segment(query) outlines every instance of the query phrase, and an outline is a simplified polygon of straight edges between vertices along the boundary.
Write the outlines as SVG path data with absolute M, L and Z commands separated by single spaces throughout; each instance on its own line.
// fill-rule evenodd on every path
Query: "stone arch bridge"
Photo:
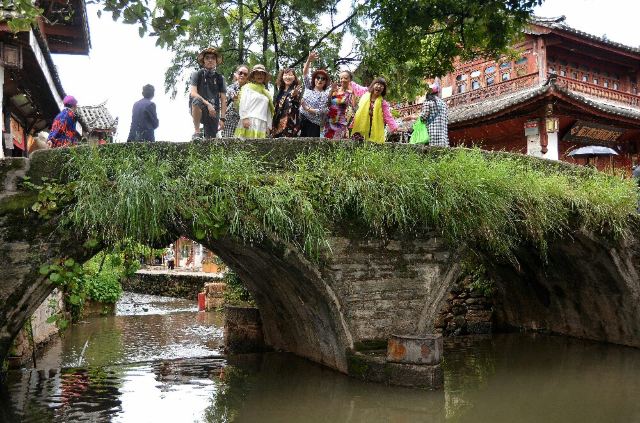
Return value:
M 330 236 L 331 256 L 319 264 L 311 261 L 290 244 L 269 240 L 249 245 L 234 239 L 206 239 L 201 242 L 215 252 L 243 279 L 254 296 L 261 312 L 266 342 L 276 349 L 289 351 L 343 372 L 349 373 L 348 353 L 370 341 L 386 340 L 392 334 L 419 335 L 433 332 L 434 322 L 460 270 L 458 251 L 451 251 L 435 231 L 420 238 L 375 239 L 346 229 L 336 230 Z M 495 318 L 496 327 L 536 330 L 640 347 L 640 245 L 637 238 L 618 243 L 576 232 L 571 238 L 558 241 L 549 246 L 548 262 L 543 264 L 538 255 L 524 248 L 516 252 L 519 265 L 495 264 L 489 270 L 497 286 Z M 17 183 L 26 175 L 35 181 L 44 176 L 56 178 L 61 170 L 52 164 L 52 159 L 58 152 L 49 150 L 35 153 L 31 159 L 0 159 L 0 359 L 5 357 L 13 339 L 30 315 L 53 288 L 39 272 L 40 265 L 62 255 L 85 260 L 91 253 L 82 249 L 83 239 L 56 235 L 55 220 L 39 220 L 29 209 L 35 199 Z M 298 152 L 321 147 L 318 141 L 264 141 L 245 143 L 256 154 L 268 154 L 274 163 L 292 158 Z M 195 238 L 193 233 L 177 224 L 174 234 Z M 162 142 L 147 146 L 158 149 Z M 184 147 L 176 144 L 176 155 Z M 131 148 L 124 145 L 111 148 Z

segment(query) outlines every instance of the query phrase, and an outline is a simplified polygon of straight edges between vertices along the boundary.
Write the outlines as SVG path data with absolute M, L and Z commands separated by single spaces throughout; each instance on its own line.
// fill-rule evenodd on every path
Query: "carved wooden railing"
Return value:
M 557 76 L 556 79 L 556 84 L 571 91 L 577 92 L 604 99 L 613 101 L 634 107 L 640 107 L 640 96 L 615 90 L 597 85 L 565 77 Z
M 534 85 L 538 83 L 538 74 L 536 73 L 515 78 L 508 81 L 501 82 L 491 86 L 474 90 L 460 94 L 455 94 L 445 100 L 449 108 L 457 106 L 462 104 L 466 104 L 484 100 L 488 98 L 497 97 L 509 93 L 521 90 Z M 420 112 L 422 108 L 422 103 L 417 103 L 396 108 L 402 117 L 409 116 Z
M 518 91 L 539 83 L 538 73 L 527 75 L 503 82 L 498 83 L 494 85 L 460 94 L 456 94 L 446 99 L 447 105 L 451 108 L 459 105 L 472 103 Z M 629 106 L 636 107 L 640 107 L 640 96 L 615 90 L 586 82 L 578 81 L 574 79 L 556 75 L 556 84 L 569 90 L 608 100 L 617 102 Z M 402 117 L 414 115 L 420 113 L 422 106 L 421 102 L 416 104 L 408 105 L 397 108 Z

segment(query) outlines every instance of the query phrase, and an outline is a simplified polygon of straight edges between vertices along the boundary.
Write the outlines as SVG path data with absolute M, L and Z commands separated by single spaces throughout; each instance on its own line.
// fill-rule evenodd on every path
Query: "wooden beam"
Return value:
M 58 43 L 54 40 L 50 40 L 49 44 L 49 48 L 52 53 L 61 54 L 71 54 L 84 55 L 88 54 L 88 47 L 84 46 L 83 47 L 75 45 L 59 42 Z
M 50 25 L 44 24 L 44 31 L 47 36 L 53 35 L 56 36 L 63 36 L 77 38 L 83 38 L 83 28 L 78 26 L 54 25 Z

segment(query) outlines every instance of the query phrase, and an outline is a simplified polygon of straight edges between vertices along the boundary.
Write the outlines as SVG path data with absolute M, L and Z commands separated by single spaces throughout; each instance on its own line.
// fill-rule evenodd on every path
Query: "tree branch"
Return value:
M 310 47 L 309 51 L 313 51 L 319 45 L 330 35 L 337 29 L 345 24 L 355 17 L 360 11 L 370 0 L 367 0 L 361 5 L 354 9 L 353 13 L 341 22 L 334 26 L 330 29 L 321 37 L 317 41 L 314 45 Z M 306 61 L 306 56 L 303 56 L 289 67 L 295 67 L 301 64 L 305 59 Z

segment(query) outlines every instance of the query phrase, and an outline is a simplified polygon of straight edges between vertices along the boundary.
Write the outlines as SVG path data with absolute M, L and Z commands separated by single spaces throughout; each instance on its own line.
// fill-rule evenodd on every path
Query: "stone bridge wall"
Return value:
M 394 238 L 382 240 L 336 228 L 330 241 L 332 253 L 317 262 L 311 262 L 291 245 L 269 239 L 249 245 L 233 239 L 205 239 L 202 243 L 217 254 L 240 276 L 254 296 L 262 316 L 266 342 L 277 349 L 289 351 L 342 371 L 347 372 L 346 353 L 362 343 L 384 340 L 391 335 L 420 335 L 431 332 L 441 307 L 459 272 L 457 259 L 434 233 L 419 239 Z M 524 249 L 518 252 L 516 263 L 498 263 L 488 260 L 486 264 L 496 283 L 495 327 L 545 331 L 640 347 L 640 244 L 636 237 L 619 243 L 577 232 L 571 239 L 549 240 L 549 262 L 541 262 L 537 251 Z M 94 252 L 82 249 L 83 240 L 57 234 L 55 220 L 43 221 L 27 211 L 35 199 L 33 194 L 21 191 L 16 184 L 19 177 L 27 173 L 35 179 L 40 175 L 56 176 L 67 153 L 63 151 L 45 151 L 34 154 L 32 160 L 0 160 L 0 332 L 0 357 L 5 357 L 11 341 L 26 320 L 53 288 L 38 272 L 40 265 L 56 257 L 69 256 L 83 261 Z M 295 142 L 277 141 L 246 142 L 247 148 L 255 146 L 257 155 L 268 155 L 274 162 L 292 157 L 295 153 L 312 148 L 324 148 L 324 144 L 296 140 Z M 186 223 L 170 222 L 175 236 L 195 237 Z M 157 143 L 149 148 L 171 149 L 169 156 L 179 155 L 181 146 Z M 109 148 L 130 148 L 126 145 Z

